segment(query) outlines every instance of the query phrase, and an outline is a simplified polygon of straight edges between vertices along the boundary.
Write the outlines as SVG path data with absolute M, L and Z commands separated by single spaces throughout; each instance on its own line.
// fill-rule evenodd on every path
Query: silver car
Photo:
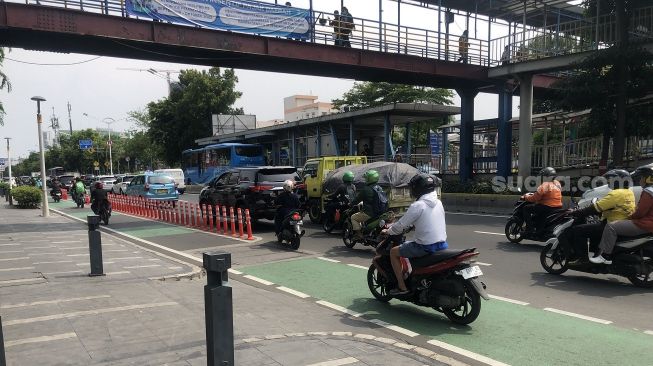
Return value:
M 131 181 L 135 176 L 133 175 L 126 175 L 116 179 L 113 183 L 113 185 L 112 190 L 114 194 L 122 194 L 122 195 L 126 194 L 127 188 L 127 187 Z

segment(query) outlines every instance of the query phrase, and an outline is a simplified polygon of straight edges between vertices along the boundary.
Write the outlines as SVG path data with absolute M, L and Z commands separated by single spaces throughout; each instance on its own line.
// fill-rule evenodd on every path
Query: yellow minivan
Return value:
M 303 176 L 307 192 L 308 210 L 309 216 L 312 222 L 316 223 L 320 222 L 323 209 L 322 185 L 328 173 L 335 169 L 345 166 L 363 164 L 367 164 L 367 157 L 363 156 L 329 156 L 325 157 L 308 159 L 305 164 L 303 170 Z

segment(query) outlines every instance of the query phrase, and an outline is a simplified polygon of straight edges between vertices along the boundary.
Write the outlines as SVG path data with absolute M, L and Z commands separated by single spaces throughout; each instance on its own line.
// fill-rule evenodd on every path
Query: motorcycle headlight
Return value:
M 379 227 L 383 228 L 384 227 L 386 223 L 385 220 L 380 220 L 379 223 Z

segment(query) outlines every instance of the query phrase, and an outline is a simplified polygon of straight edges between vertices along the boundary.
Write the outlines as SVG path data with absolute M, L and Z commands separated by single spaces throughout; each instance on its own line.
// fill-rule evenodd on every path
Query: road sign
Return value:
M 109 167 L 109 165 L 110 165 L 108 161 L 107 161 L 104 163 L 105 167 Z
M 0 158 L 0 167 L 4 167 L 7 163 L 7 160 L 9 159 L 4 158 Z
M 93 141 L 90 139 L 86 139 L 84 140 L 79 140 L 79 148 L 83 150 L 87 150 L 92 148 L 93 144 Z
M 429 130 L 429 140 L 431 152 L 432 157 L 433 156 L 437 156 L 441 154 L 441 134 L 437 133 L 436 133 L 431 130 L 430 132 Z
M 97 166 L 94 168 L 94 170 L 99 171 L 100 168 Z
M 100 165 L 98 161 L 94 161 L 93 165 L 96 167 L 100 167 L 98 166 Z

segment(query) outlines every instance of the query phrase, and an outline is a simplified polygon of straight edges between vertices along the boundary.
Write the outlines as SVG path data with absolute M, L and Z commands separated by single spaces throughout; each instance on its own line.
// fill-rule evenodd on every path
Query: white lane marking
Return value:
M 0 244 L 0 246 L 18 246 L 21 244 L 19 243 L 10 243 L 6 244 Z
M 354 317 L 359 317 L 363 315 L 363 314 L 352 311 L 344 307 L 325 301 L 321 300 L 317 300 L 316 303 L 329 308 L 340 312 L 345 313 Z
M 64 260 L 62 261 L 52 261 L 38 262 L 34 262 L 33 265 L 46 264 L 50 264 L 67 263 L 71 263 L 74 261 L 70 260 Z
M 357 268 L 367 270 L 370 268 L 363 266 L 355 264 L 349 264 L 347 265 L 355 268 Z
M 464 356 L 491 366 L 509 366 L 508 364 L 501 362 L 479 354 L 472 352 L 462 348 L 454 346 L 444 342 L 436 340 L 429 340 L 428 343 L 444 349 Z
M 0 259 L 0 262 L 5 261 L 22 260 L 29 259 L 29 257 L 14 257 L 16 258 L 12 258 Z
M 43 275 L 50 275 L 65 274 L 78 273 L 82 273 L 82 271 L 80 270 L 72 270 L 74 271 L 70 271 L 54 272 L 43 272 Z
M 51 243 L 54 244 L 63 244 L 74 243 L 78 243 L 82 241 L 80 240 L 74 240 L 72 241 L 55 241 Z
M 28 253 L 29 256 L 33 256 L 46 255 L 60 255 L 60 253 Z
M 245 275 L 244 278 L 247 278 L 256 282 L 258 282 L 265 285 L 273 285 L 274 283 L 268 281 L 254 276 L 249 275 Z
M 529 305 L 529 304 L 530 303 L 521 301 L 494 295 L 487 295 L 492 299 L 493 299 L 511 303 L 524 306 Z
M 242 272 L 238 271 L 234 269 L 228 269 L 228 272 L 236 275 L 242 275 Z
M 611 324 L 614 322 L 607 320 L 601 319 L 570 312 L 565 311 L 553 308 L 544 308 L 543 310 L 552 312 L 557 313 L 563 315 L 574 317 L 590 321 L 602 324 Z
M 21 253 L 25 251 L 21 250 L 18 250 L 16 251 L 0 251 L 0 254 L 17 253 Z
M 282 286 L 280 286 L 276 288 L 278 289 L 291 294 L 297 296 L 301 298 L 308 298 L 311 296 L 304 293 Z
M 122 267 L 125 269 L 133 269 L 144 268 L 161 267 L 161 265 L 155 264 L 153 265 L 146 265 L 134 266 L 130 266 Z
M 128 271 L 118 271 L 114 272 L 106 272 L 105 275 L 114 275 L 125 274 L 129 274 L 132 272 Z
M 30 282 L 35 282 L 45 280 L 42 278 L 29 278 L 27 279 L 22 279 L 6 280 L 0 281 L 0 285 L 9 284 L 21 283 Z
M 446 212 L 446 214 L 456 215 L 469 216 L 491 217 L 498 218 L 507 218 L 511 216 L 507 215 L 500 215 L 484 214 L 468 213 L 450 212 Z
M 355 363 L 357 363 L 359 360 L 353 357 L 348 357 L 346 358 L 338 359 L 322 362 L 311 364 L 306 366 L 338 366 L 349 365 Z
M 87 249 L 89 248 L 85 246 L 83 247 L 68 247 L 58 248 L 61 250 L 72 250 L 83 249 Z
M 78 254 L 66 255 L 69 257 L 77 257 L 86 256 L 90 255 L 87 253 L 83 253 L 85 254 Z
M 16 268 L 12 268 L 0 269 L 0 272 L 16 271 L 21 270 L 28 270 L 36 268 L 34 267 L 18 267 Z
M 45 336 L 29 338 L 21 339 L 10 341 L 5 341 L 5 346 L 8 347 L 25 344 L 38 343 L 67 339 L 73 338 L 77 338 L 76 333 L 65 333 L 49 336 Z
M 316 258 L 324 261 L 325 261 L 337 263 L 341 263 L 339 262 L 341 261 L 328 258 L 322 257 L 318 257 Z
M 40 247 L 30 247 L 27 249 L 46 249 L 57 248 L 54 246 L 44 246 Z
M 483 262 L 473 262 L 473 264 L 476 264 L 482 266 L 492 266 L 492 264 Z
M 506 234 L 504 233 L 487 232 L 485 231 L 474 231 L 474 233 L 482 234 L 495 235 L 503 236 Z
M 184 268 L 180 266 L 175 266 L 173 267 L 168 267 L 168 269 L 172 270 L 176 270 Z
M 123 257 L 119 258 L 112 258 L 113 261 L 120 260 L 129 260 L 138 259 L 142 259 L 142 257 Z
M 125 252 L 130 250 L 124 249 L 116 249 L 114 250 L 106 250 L 103 252 Z
M 653 331 L 649 330 L 645 330 L 647 331 L 644 331 L 644 333 L 649 335 L 653 335 Z
M 371 319 L 370 322 L 371 322 L 378 325 L 383 327 L 408 336 L 411 337 L 415 337 L 419 335 L 420 334 L 409 330 L 405 328 L 400 327 L 384 321 L 376 319 Z
M 0 306 L 0 309 L 7 309 L 12 308 L 32 306 L 49 304 L 78 301 L 98 299 L 103 298 L 108 298 L 112 296 L 108 295 L 100 295 L 98 296 L 91 296 L 85 297 L 71 298 L 51 300 L 38 301 L 29 303 L 25 303 L 9 304 Z
M 45 316 L 29 318 L 17 319 L 7 321 L 2 325 L 7 326 L 40 322 L 52 320 L 63 319 L 89 315 L 95 315 L 116 312 L 152 308 L 176 305 L 179 303 L 174 302 L 162 302 L 160 303 L 155 303 L 132 305 L 119 307 L 103 308 L 91 310 L 56 314 Z
M 155 258 L 151 259 L 148 260 L 150 261 L 161 261 L 161 259 Z

